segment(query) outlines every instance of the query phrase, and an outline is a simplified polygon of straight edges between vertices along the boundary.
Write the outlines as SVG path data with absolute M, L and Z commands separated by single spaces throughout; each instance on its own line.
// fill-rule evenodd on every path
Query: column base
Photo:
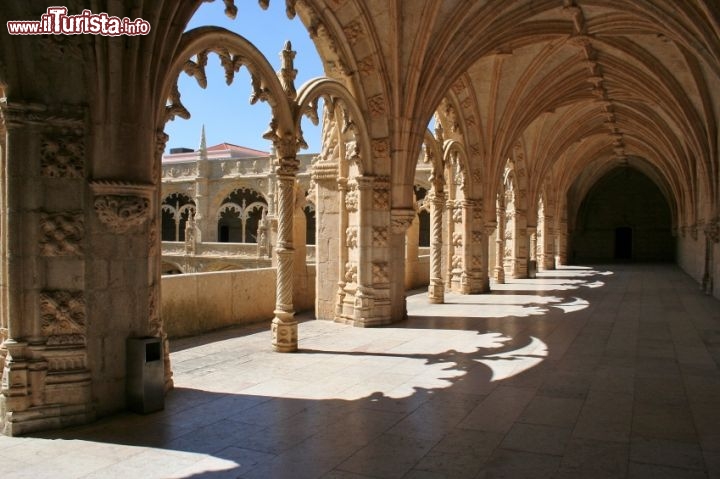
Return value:
M 294 313 L 281 312 L 275 311 L 276 316 L 272 322 L 272 347 L 274 351 L 283 353 L 294 352 L 298 350 L 298 324 L 294 319 Z M 282 316 L 290 317 L 286 319 Z

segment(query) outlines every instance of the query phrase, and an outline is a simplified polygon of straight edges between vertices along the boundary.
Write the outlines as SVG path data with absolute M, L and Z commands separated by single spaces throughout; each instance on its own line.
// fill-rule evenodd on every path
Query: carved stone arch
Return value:
M 444 180 L 444 159 L 442 142 L 437 139 L 428 128 L 425 132 L 423 144 L 424 152 L 424 156 L 423 161 L 431 164 L 431 173 L 429 179 L 431 186 L 438 192 L 442 192 L 444 189 L 445 178 Z
M 223 213 L 230 212 L 237 212 L 239 218 L 243 218 L 244 210 L 241 205 L 233 202 L 226 202 L 217 210 L 216 217 L 217 221 L 221 219 Z
M 316 78 L 307 82 L 299 89 L 297 101 L 299 107 L 293 118 L 295 131 L 299 138 L 301 137 L 301 123 L 303 115 L 307 117 L 316 125 L 320 122 L 317 109 L 319 98 L 324 100 L 326 111 L 331 113 L 336 121 L 342 121 L 340 132 L 341 136 L 349 134 L 349 142 L 340 141 L 340 157 L 357 163 L 358 175 L 373 175 L 374 169 L 372 162 L 373 158 L 369 133 L 363 112 L 353 96 L 341 82 L 328 78 Z M 353 151 L 348 150 L 353 147 Z
M 239 182 L 235 182 L 223 186 L 212 195 L 209 204 L 209 210 L 211 214 L 218 209 L 224 204 L 226 199 L 230 197 L 235 193 L 241 194 L 244 191 L 253 193 L 260 197 L 267 203 L 269 202 L 265 193 L 254 188 L 250 182 L 240 180 Z
M 446 166 L 457 165 L 458 171 L 460 178 L 446 178 L 447 183 L 456 180 L 460 182 L 455 184 L 462 190 L 465 198 L 470 198 L 471 191 L 464 189 L 469 185 L 470 175 L 470 170 L 468 162 L 467 152 L 464 145 L 458 141 L 453 139 L 444 141 L 443 148 L 443 162 Z
M 220 57 L 221 65 L 226 69 L 226 83 L 231 84 L 235 74 L 242 67 L 246 67 L 250 73 L 252 86 L 251 104 L 262 100 L 268 103 L 272 112 L 269 129 L 265 137 L 269 139 L 290 136 L 294 130 L 293 117 L 286 93 L 272 66 L 265 56 L 249 41 L 240 35 L 219 27 L 200 27 L 184 33 L 174 56 L 162 87 L 163 98 L 168 98 L 167 104 L 158 109 L 157 124 L 162 125 L 175 116 L 189 118 L 190 114 L 181 103 L 177 83 L 178 76 L 183 71 L 196 79 L 203 89 L 207 86 L 205 71 L 208 55 L 213 52 Z

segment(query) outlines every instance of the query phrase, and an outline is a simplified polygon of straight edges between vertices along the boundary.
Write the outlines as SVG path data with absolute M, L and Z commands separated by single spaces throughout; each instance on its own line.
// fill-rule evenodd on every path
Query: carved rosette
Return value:
M 41 213 L 39 227 L 40 235 L 39 242 L 41 255 L 46 256 L 77 256 L 83 254 L 82 241 L 85 235 L 84 220 L 83 212 L 66 212 L 64 213 Z
M 41 332 L 48 337 L 47 345 L 84 345 L 86 336 L 86 305 L 82 292 L 56 291 L 45 291 L 40 294 L 40 306 Z
M 101 222 L 112 232 L 116 234 L 122 234 L 142 226 L 151 216 L 152 212 L 151 207 L 154 191 L 154 187 L 150 185 L 103 181 L 96 181 L 90 184 L 95 197 L 94 202 L 94 208 Z

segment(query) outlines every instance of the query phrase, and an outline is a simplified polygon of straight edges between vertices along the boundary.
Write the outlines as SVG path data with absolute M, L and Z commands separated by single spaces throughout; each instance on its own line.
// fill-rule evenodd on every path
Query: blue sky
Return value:
M 178 117 L 166 124 L 165 131 L 170 136 L 166 151 L 175 147 L 186 147 L 195 149 L 199 146 L 201 127 L 205 125 L 208 145 L 226 142 L 257 149 L 269 151 L 270 143 L 262 138 L 262 133 L 266 130 L 271 117 L 270 110 L 266 104 L 259 102 L 251 106 L 248 101 L 251 93 L 250 79 L 245 68 L 236 74 L 234 82 L 228 87 L 225 82 L 224 72 L 216 55 L 211 54 L 207 68 L 208 85 L 206 90 L 201 89 L 195 80 L 182 72 L 178 83 L 182 102 L 192 115 L 188 121 Z M 280 53 L 286 40 L 290 40 L 296 53 L 295 67 L 298 71 L 296 82 L 297 89 L 309 79 L 323 75 L 322 63 L 305 27 L 299 19 L 289 20 L 285 13 L 285 2 L 278 0 L 271 1 L 268 10 L 262 10 L 256 0 L 244 0 L 237 2 L 238 14 L 236 20 L 230 20 L 224 13 L 224 3 L 218 0 L 212 3 L 203 3 L 189 24 L 188 29 L 209 25 L 220 26 L 244 36 L 263 52 L 276 71 L 280 68 Z M 305 153 L 317 153 L 320 147 L 320 128 L 312 126 L 309 120 L 304 120 L 303 129 L 309 148 Z

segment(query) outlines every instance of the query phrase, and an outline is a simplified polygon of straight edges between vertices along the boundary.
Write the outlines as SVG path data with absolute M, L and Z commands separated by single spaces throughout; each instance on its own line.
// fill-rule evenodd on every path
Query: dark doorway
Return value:
M 219 242 L 229 242 L 230 232 L 230 228 L 226 225 L 222 225 L 220 226 L 219 237 Z
M 628 227 L 619 227 L 615 229 L 615 259 L 622 260 L 628 260 L 632 259 L 632 228 Z

